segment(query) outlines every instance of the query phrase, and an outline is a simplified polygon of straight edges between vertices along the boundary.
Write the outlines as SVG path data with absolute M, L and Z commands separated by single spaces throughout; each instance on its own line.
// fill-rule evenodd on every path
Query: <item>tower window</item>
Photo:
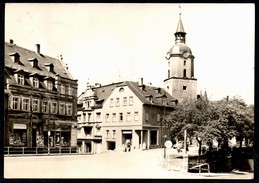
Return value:
M 168 70 L 168 78 L 170 78 L 170 70 Z
M 184 67 L 186 64 L 186 60 L 184 60 Z
M 183 86 L 183 90 L 186 91 L 187 90 L 187 86 Z
M 186 69 L 184 69 L 183 72 L 183 77 L 186 77 Z

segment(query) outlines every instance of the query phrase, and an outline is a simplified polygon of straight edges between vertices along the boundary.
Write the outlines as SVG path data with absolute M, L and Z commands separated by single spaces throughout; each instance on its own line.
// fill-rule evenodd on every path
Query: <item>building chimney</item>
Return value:
M 144 85 L 143 84 L 143 78 L 141 76 L 139 83 L 140 86 Z
M 14 44 L 14 42 L 11 38 L 10 40 L 10 44 Z
M 40 54 L 40 44 L 35 44 L 35 46 L 37 54 Z

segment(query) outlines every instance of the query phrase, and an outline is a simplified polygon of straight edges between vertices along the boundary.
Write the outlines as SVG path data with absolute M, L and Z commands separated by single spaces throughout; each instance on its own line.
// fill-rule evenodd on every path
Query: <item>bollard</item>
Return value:
M 23 149 L 22 154 L 24 157 L 24 147 L 22 147 L 22 151 Z

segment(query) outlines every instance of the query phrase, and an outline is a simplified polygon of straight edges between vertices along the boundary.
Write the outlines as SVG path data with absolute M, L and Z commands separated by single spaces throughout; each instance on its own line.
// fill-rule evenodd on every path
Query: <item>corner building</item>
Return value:
M 5 115 L 4 119 L 5 125 L 5 147 L 9 146 L 32 147 L 47 147 L 49 142 L 50 147 L 76 147 L 77 135 L 76 136 L 77 128 L 77 80 L 74 79 L 68 70 L 62 59 L 56 59 L 43 54 L 40 51 L 40 45 L 36 43 L 34 51 L 23 48 L 14 44 L 13 40 L 10 40 L 10 42 L 5 44 L 5 64 L 4 69 L 5 87 L 4 91 L 5 97 Z
M 168 61 L 167 77 L 164 81 L 164 86 L 165 90 L 180 102 L 189 100 L 191 99 L 196 100 L 197 96 L 197 80 L 194 76 L 194 57 L 190 48 L 186 44 L 186 33 L 184 29 L 183 25 L 180 14 L 178 25 L 175 34 L 175 44 L 167 53 L 166 58 Z

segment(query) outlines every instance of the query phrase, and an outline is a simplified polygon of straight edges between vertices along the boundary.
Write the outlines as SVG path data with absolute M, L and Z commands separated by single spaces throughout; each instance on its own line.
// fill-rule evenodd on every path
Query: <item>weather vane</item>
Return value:
M 179 4 L 179 15 L 181 15 L 181 6 Z

